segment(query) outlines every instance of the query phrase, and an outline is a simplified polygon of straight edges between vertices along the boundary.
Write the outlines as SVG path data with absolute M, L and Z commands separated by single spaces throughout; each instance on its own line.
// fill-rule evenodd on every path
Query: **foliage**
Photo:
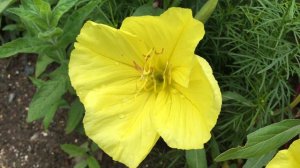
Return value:
M 296 87 L 299 83 L 300 69 L 300 2 L 296 0 L 243 0 L 235 1 L 225 0 L 219 2 L 213 14 L 205 24 L 206 30 L 206 36 L 199 45 L 196 53 L 206 58 L 212 66 L 217 77 L 223 93 L 223 108 L 217 125 L 212 134 L 212 140 L 206 145 L 205 153 L 201 150 L 184 152 L 177 150 L 162 151 L 156 148 L 152 152 L 143 165 L 150 165 L 150 167 L 197 167 L 197 163 L 202 163 L 206 153 L 207 164 L 212 168 L 228 162 L 219 163 L 215 161 L 225 161 L 229 159 L 248 159 L 244 167 L 262 167 L 273 157 L 276 149 L 280 147 L 299 134 L 299 120 L 281 120 L 288 119 L 294 119 L 296 115 L 289 104 L 297 97 Z M 171 0 L 159 1 L 156 8 L 152 0 L 140 0 L 136 1 L 126 0 L 23 0 L 19 1 L 9 0 L 2 0 L 0 4 L 0 59 L 16 55 L 20 53 L 28 53 L 37 55 L 35 75 L 30 77 L 37 90 L 31 102 L 27 118 L 28 122 L 41 119 L 45 128 L 49 127 L 57 110 L 64 109 L 68 111 L 67 125 L 65 129 L 67 134 L 81 130 L 81 123 L 84 112 L 84 108 L 72 89 L 67 72 L 69 56 L 76 38 L 84 22 L 90 20 L 116 27 L 120 26 L 124 18 L 131 15 L 158 15 L 170 6 L 178 6 L 192 8 L 195 15 L 206 1 L 186 0 Z M 62 149 L 72 157 L 80 157 L 79 161 L 75 167 L 100 167 L 94 155 L 98 148 L 88 142 L 79 146 L 68 144 L 61 145 Z M 245 146 L 233 148 L 219 155 L 221 151 L 244 143 L 248 134 L 248 140 Z M 239 164 L 240 160 L 231 164 Z M 203 157 L 197 157 L 199 153 Z
M 219 3 L 218 7 L 212 17 L 206 25 L 206 38 L 199 48 L 200 54 L 210 60 L 218 76 L 223 92 L 223 109 L 218 124 L 214 132 L 223 150 L 242 143 L 245 139 L 245 132 L 249 133 L 257 129 L 275 122 L 281 121 L 286 118 L 293 118 L 292 112 L 288 107 L 291 100 L 296 96 L 295 89 L 295 84 L 299 83 L 299 78 L 300 73 L 299 64 L 299 37 L 300 33 L 299 24 L 299 11 L 300 3 L 293 1 L 270 1 L 266 0 L 252 1 L 248 2 L 244 1 L 233 3 L 228 0 Z

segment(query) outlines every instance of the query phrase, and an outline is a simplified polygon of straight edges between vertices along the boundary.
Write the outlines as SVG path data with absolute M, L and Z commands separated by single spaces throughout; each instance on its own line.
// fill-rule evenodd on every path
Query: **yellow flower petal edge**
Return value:
M 280 150 L 271 161 L 267 164 L 266 168 L 299 168 L 300 166 L 300 139 L 298 139 L 293 142 L 288 149 L 284 150 Z
M 130 17 L 125 19 L 120 29 L 116 29 L 102 24 L 98 24 L 90 21 L 86 22 L 77 38 L 74 49 L 71 54 L 69 66 L 70 81 L 86 110 L 83 122 L 86 135 L 98 144 L 100 148 L 115 160 L 123 163 L 129 167 L 137 167 L 151 150 L 160 136 L 164 139 L 170 147 L 182 149 L 200 149 L 211 137 L 210 132 L 216 123 L 221 107 L 221 95 L 219 87 L 212 73 L 211 67 L 204 59 L 194 54 L 195 48 L 204 35 L 204 28 L 202 23 L 193 19 L 191 9 L 171 8 L 160 16 L 152 16 Z

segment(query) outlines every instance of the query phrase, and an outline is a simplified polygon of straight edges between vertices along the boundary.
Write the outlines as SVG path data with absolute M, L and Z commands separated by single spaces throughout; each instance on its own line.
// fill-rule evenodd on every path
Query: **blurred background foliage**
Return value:
M 208 60 L 212 67 L 223 93 L 223 108 L 217 124 L 212 133 L 212 138 L 205 148 L 209 167 L 228 166 L 234 167 L 243 164 L 242 160 L 218 163 L 213 161 L 216 156 L 227 149 L 244 143 L 248 134 L 260 128 L 282 120 L 299 117 L 299 108 L 289 105 L 299 93 L 300 59 L 300 0 L 223 0 L 218 3 L 215 11 L 205 25 L 206 35 L 197 48 L 196 53 Z M 30 105 L 27 121 L 41 120 L 46 130 L 51 123 L 58 108 L 65 108 L 68 112 L 67 125 L 65 129 L 67 134 L 77 131 L 84 134 L 81 122 L 84 113 L 84 109 L 72 89 L 67 73 L 68 60 L 76 37 L 85 21 L 91 20 L 118 28 L 124 18 L 133 15 L 158 15 L 171 6 L 190 7 L 195 15 L 207 0 L 204 0 L 104 0 L 1 0 L 0 5 L 0 58 L 4 58 L 17 55 L 19 53 L 33 53 L 37 55 L 35 75 L 30 78 L 38 89 L 34 96 Z M 167 148 L 163 142 L 159 142 L 144 162 L 141 167 L 186 167 L 185 152 Z M 62 149 L 73 157 L 78 156 L 84 158 L 77 165 L 83 167 L 100 167 L 94 155 L 98 149 L 96 145 L 87 140 L 85 144 L 78 146 L 70 144 L 63 144 Z

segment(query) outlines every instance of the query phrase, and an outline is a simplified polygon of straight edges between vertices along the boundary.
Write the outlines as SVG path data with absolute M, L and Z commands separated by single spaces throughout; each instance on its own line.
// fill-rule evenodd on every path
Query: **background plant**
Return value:
M 295 0 L 241 0 L 237 1 L 226 0 L 220 1 L 214 13 L 205 25 L 206 33 L 196 52 L 208 60 L 213 68 L 223 92 L 223 108 L 211 140 L 206 147 L 206 152 L 202 150 L 189 151 L 186 153 L 182 151 L 168 149 L 164 144 L 159 143 L 142 166 L 159 167 L 195 167 L 204 161 L 205 153 L 209 167 L 217 167 L 218 163 L 213 160 L 221 151 L 246 143 L 246 135 L 265 126 L 287 119 L 296 118 L 297 108 L 291 109 L 290 104 L 297 96 L 296 88 L 299 84 L 300 68 L 300 48 L 299 44 L 300 36 L 300 2 Z M 0 41 L 2 45 L 0 49 L 0 59 L 16 55 L 20 53 L 33 53 L 37 55 L 37 61 L 35 67 L 35 75 L 30 78 L 37 88 L 29 108 L 27 121 L 42 120 L 45 130 L 49 127 L 57 110 L 64 109 L 69 112 L 65 130 L 67 134 L 77 131 L 84 134 L 81 123 L 84 112 L 84 108 L 76 96 L 70 84 L 67 71 L 69 57 L 76 37 L 85 21 L 90 20 L 116 27 L 120 26 L 124 18 L 131 15 L 158 15 L 171 6 L 189 7 L 195 15 L 206 1 L 202 0 L 167 0 L 161 1 L 141 0 L 135 1 L 125 0 L 23 0 L 19 1 L 9 0 L 0 1 L 0 22 L 1 30 Z M 61 145 L 62 149 L 71 156 L 80 158 L 77 167 L 100 167 L 94 156 L 98 149 L 96 145 L 88 141 L 80 146 L 69 144 Z M 275 152 L 266 149 L 262 155 L 266 163 L 271 159 Z M 257 164 L 257 158 L 251 158 L 246 165 Z M 293 124 L 288 123 L 288 128 L 297 128 L 297 122 L 292 120 Z M 223 161 L 229 159 L 238 159 L 227 155 L 227 159 L 218 159 Z M 258 135 L 259 133 L 250 134 L 248 138 Z M 241 164 L 241 160 L 237 160 L 234 164 Z M 272 131 L 274 127 L 267 127 L 267 130 Z M 274 147 L 279 148 L 281 144 Z M 227 165 L 225 161 L 222 165 Z M 254 156 L 242 157 L 249 158 Z

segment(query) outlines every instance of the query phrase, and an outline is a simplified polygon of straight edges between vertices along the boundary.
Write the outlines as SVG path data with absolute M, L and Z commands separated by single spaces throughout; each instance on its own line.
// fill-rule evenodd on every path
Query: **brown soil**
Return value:
M 73 160 L 68 157 L 60 148 L 59 145 L 65 143 L 80 143 L 83 138 L 78 135 L 66 136 L 64 132 L 66 117 L 65 112 L 60 111 L 56 114 L 55 121 L 51 125 L 48 131 L 45 130 L 40 122 L 27 123 L 26 118 L 29 104 L 35 91 L 35 87 L 31 83 L 28 76 L 33 74 L 35 58 L 34 56 L 19 56 L 14 58 L 4 59 L 0 59 L 0 129 L 0 168 L 68 168 L 73 166 Z

